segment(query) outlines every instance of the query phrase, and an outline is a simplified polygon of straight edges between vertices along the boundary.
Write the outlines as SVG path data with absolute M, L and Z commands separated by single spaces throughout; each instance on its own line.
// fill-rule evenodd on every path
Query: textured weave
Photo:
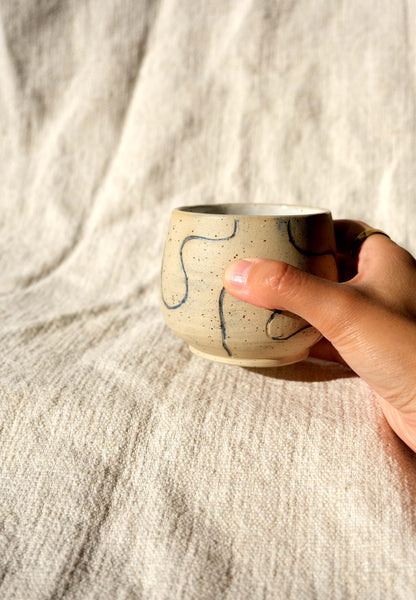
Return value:
M 328 207 L 336 218 L 361 218 L 416 253 L 416 137 L 416 3 L 304 0 L 193 1 L 5 0 L 1 3 L 0 56 L 0 598 L 18 600 L 64 599 L 159 600 L 416 599 L 416 458 L 390 430 L 365 384 L 344 367 L 312 360 L 279 369 L 255 370 L 210 363 L 194 356 L 163 324 L 158 305 L 161 256 L 171 208 L 184 204 L 244 201 L 297 203 Z

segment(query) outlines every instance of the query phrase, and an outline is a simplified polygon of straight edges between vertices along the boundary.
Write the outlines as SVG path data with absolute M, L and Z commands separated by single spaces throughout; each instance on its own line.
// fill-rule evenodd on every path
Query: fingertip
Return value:
M 227 290 L 228 291 L 234 290 L 235 291 L 239 291 L 243 289 L 247 282 L 248 275 L 254 263 L 253 259 L 239 259 L 228 264 L 223 274 L 223 283 Z
M 276 295 L 273 283 L 279 279 L 279 267 L 285 269 L 286 265 L 277 261 L 259 258 L 248 258 L 231 262 L 226 268 L 223 274 L 223 284 L 227 292 L 240 299 L 262 308 L 273 309 L 280 308 L 276 304 Z

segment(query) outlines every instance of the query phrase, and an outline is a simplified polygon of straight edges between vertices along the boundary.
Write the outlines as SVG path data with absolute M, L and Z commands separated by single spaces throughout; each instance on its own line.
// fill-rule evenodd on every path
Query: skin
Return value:
M 340 275 L 340 283 L 331 282 L 301 271 L 283 262 L 256 258 L 234 261 L 227 266 L 223 276 L 223 282 L 227 292 L 240 299 L 263 308 L 288 310 L 302 317 L 318 329 L 325 338 L 310 351 L 312 356 L 346 364 L 369 385 L 380 405 L 387 420 L 394 431 L 416 453 L 416 262 L 412 255 L 385 236 L 376 233 L 363 242 L 355 259 L 351 257 L 350 249 L 355 236 L 370 227 L 361 221 L 335 221 L 337 245 L 337 259 Z

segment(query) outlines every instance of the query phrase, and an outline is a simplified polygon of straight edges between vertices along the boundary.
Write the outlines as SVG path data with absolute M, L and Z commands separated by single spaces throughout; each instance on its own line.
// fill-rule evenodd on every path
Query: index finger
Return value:
M 342 255 L 349 255 L 354 241 L 359 234 L 371 227 L 364 222 L 356 220 L 334 220 L 334 225 L 337 248 L 337 252 Z

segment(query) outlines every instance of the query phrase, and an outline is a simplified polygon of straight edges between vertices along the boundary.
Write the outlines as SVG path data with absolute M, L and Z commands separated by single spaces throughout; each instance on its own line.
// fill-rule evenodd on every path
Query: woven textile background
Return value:
M 345 367 L 313 360 L 278 369 L 255 370 L 210 363 L 194 356 L 164 325 L 159 309 L 159 279 L 162 251 L 171 209 L 177 205 L 243 201 L 299 203 L 330 208 L 335 218 L 359 218 L 390 233 L 391 237 L 416 254 L 416 2 L 293 0 L 146 0 L 3 0 L 0 13 L 0 598 L 18 600 L 64 599 L 161 600 L 416 599 L 416 460 L 414 454 L 391 432 L 365 384 Z

